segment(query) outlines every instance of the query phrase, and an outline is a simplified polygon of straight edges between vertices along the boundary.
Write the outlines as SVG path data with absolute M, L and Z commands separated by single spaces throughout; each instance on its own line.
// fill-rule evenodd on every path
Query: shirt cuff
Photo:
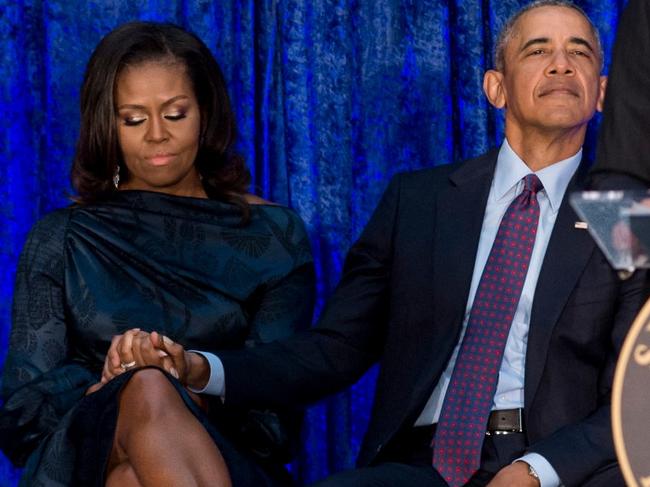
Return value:
M 214 354 L 207 352 L 195 350 L 188 350 L 191 352 L 196 353 L 202 356 L 207 360 L 209 369 L 209 378 L 205 386 L 201 389 L 187 388 L 194 393 L 204 393 L 210 395 L 219 396 L 223 399 L 225 395 L 225 374 L 223 365 L 220 359 Z
M 514 461 L 522 461 L 530 465 L 538 475 L 541 487 L 564 487 L 557 473 L 550 463 L 541 455 L 537 453 L 528 453 Z

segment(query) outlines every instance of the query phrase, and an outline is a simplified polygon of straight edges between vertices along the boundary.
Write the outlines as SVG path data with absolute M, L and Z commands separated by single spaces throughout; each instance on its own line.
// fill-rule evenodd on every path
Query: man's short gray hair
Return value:
M 582 15 L 587 21 L 596 40 L 596 49 L 601 61 L 601 68 L 604 61 L 603 51 L 599 31 L 583 9 L 569 0 L 536 0 L 520 9 L 507 20 L 500 32 L 495 47 L 495 67 L 497 71 L 504 72 L 505 68 L 505 50 L 509 41 L 511 40 L 517 22 L 523 14 L 537 8 L 550 6 L 557 7 L 564 7 L 573 9 Z

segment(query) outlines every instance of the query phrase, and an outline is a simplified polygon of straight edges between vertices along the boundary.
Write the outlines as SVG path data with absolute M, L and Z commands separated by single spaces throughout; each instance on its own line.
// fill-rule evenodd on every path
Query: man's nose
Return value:
M 572 61 L 569 55 L 564 50 L 560 50 L 555 53 L 550 60 L 549 64 L 546 70 L 546 76 L 567 75 L 573 75 L 575 71 L 573 65 Z

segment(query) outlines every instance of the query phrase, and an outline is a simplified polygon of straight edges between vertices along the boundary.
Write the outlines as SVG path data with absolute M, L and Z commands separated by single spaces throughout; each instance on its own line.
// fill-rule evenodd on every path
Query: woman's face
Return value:
M 184 196 L 206 197 L 199 174 L 194 165 L 199 146 L 200 130 L 200 110 L 190 80 L 182 63 L 161 61 L 145 63 L 127 67 L 121 72 L 117 80 L 115 93 L 119 143 L 129 176 L 119 188 L 155 191 Z

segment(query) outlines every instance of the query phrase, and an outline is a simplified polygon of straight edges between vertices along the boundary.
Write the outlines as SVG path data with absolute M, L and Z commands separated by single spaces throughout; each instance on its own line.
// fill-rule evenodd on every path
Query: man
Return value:
M 585 230 L 575 226 L 578 219 L 566 201 L 584 172 L 579 168 L 586 125 L 602 104 L 606 80 L 600 76 L 602 54 L 596 30 L 581 10 L 569 3 L 544 0 L 524 8 L 507 24 L 497 46 L 497 69 L 486 72 L 483 89 L 493 106 L 506 109 L 505 140 L 500 149 L 473 160 L 395 177 L 359 240 L 349 251 L 342 279 L 315 328 L 292 339 L 243 352 L 219 352 L 220 361 L 209 355 L 211 374 L 207 390 L 223 396 L 226 404 L 283 405 L 313 401 L 351 384 L 376 361 L 381 365 L 369 427 L 358 458 L 358 469 L 338 474 L 321 484 L 334 486 L 399 485 L 410 486 L 528 486 L 623 485 L 615 460 L 609 424 L 609 397 L 614 365 L 621 342 L 644 297 L 641 273 L 621 282 Z

